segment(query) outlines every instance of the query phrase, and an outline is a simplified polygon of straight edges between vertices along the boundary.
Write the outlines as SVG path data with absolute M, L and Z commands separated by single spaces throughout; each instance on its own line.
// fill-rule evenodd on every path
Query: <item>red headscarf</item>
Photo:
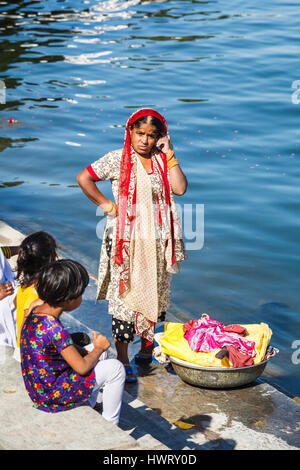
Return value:
M 127 122 L 125 132 L 125 141 L 121 159 L 118 198 L 118 211 L 116 233 L 116 245 L 114 257 L 114 262 L 121 266 L 124 264 L 124 270 L 127 271 L 128 265 L 124 258 L 129 258 L 129 251 L 127 243 L 124 245 L 124 232 L 125 224 L 132 223 L 134 216 L 132 208 L 128 204 L 129 187 L 131 176 L 131 172 L 133 164 L 131 161 L 131 142 L 130 129 L 136 120 L 145 116 L 154 116 L 162 123 L 164 135 L 168 133 L 168 129 L 166 121 L 162 115 L 153 109 L 141 109 L 132 115 Z M 170 206 L 170 189 L 167 174 L 167 167 L 166 156 L 163 152 L 159 152 L 163 162 L 163 168 L 159 167 L 164 185 L 164 188 L 166 204 Z M 127 275 L 121 275 L 119 290 L 119 294 L 122 294 L 127 288 Z M 133 205 L 135 199 L 133 197 Z

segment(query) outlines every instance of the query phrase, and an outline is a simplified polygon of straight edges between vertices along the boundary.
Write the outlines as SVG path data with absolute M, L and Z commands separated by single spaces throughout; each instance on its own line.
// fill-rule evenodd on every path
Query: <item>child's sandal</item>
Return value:
M 129 364 L 128 366 L 124 366 L 125 368 L 126 376 L 125 383 L 136 383 L 137 381 L 137 377 L 132 368 Z

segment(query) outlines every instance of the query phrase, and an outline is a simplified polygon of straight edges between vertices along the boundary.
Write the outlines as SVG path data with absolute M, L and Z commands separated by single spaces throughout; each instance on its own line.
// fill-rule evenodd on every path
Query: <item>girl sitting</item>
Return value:
M 116 359 L 101 360 L 101 356 L 110 346 L 109 340 L 103 335 L 97 335 L 93 331 L 93 350 L 82 355 L 74 345 L 69 333 L 60 322 L 60 317 L 63 311 L 71 312 L 80 306 L 82 299 L 82 295 L 89 281 L 88 273 L 79 263 L 69 260 L 59 260 L 41 269 L 37 279 L 36 290 L 39 297 L 44 303 L 35 307 L 25 319 L 21 334 L 21 358 L 22 372 L 26 389 L 35 407 L 47 412 L 56 412 L 70 409 L 87 402 L 94 408 L 99 389 L 103 387 L 103 417 L 114 424 L 118 425 L 125 378 L 124 366 Z
M 27 312 L 31 303 L 39 298 L 35 289 L 35 285 L 38 273 L 43 266 L 53 262 L 57 259 L 57 247 L 56 240 L 49 234 L 43 231 L 39 231 L 27 236 L 22 242 L 20 246 L 17 261 L 17 267 L 16 280 L 19 284 L 15 300 L 17 309 L 17 314 L 16 318 L 17 326 L 17 347 L 14 355 L 15 359 L 19 360 L 20 334 L 22 325 L 24 320 L 24 316 Z

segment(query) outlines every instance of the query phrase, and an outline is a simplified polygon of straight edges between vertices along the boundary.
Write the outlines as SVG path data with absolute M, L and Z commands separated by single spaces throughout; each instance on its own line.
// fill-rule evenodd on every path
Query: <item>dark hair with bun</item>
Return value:
M 43 231 L 39 231 L 27 236 L 22 242 L 19 250 L 16 269 L 16 278 L 22 287 L 28 287 L 32 285 L 36 279 L 39 271 L 45 265 L 55 261 L 57 257 L 57 246 L 56 241 L 53 236 Z

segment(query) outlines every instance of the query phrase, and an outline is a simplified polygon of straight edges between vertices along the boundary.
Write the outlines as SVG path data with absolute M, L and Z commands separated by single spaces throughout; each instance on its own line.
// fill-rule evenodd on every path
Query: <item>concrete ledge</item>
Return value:
M 3 220 L 0 219 L 0 246 L 11 245 L 12 243 L 17 246 L 25 237 L 25 235 L 14 229 L 10 226 L 6 224 Z
M 0 346 L 0 420 L 1 424 L 0 437 L 0 448 L 10 450 L 76 450 L 92 450 L 141 449 L 136 440 L 118 427 L 106 421 L 99 413 L 88 406 L 81 406 L 65 412 L 53 413 L 48 413 L 35 409 L 24 387 L 20 364 L 13 359 L 13 350 L 8 347 Z

